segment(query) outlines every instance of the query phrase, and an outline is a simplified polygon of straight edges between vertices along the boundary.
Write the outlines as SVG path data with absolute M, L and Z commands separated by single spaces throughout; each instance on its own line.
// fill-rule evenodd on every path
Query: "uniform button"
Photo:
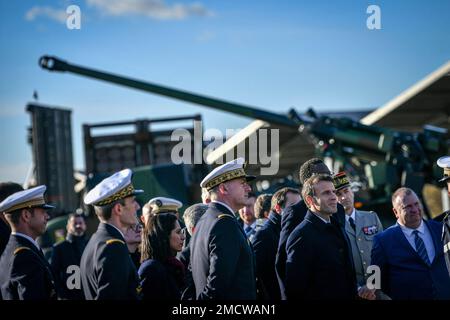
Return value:
M 364 251 L 362 250 L 359 251 L 362 253 L 364 253 Z
M 367 262 L 363 262 L 364 266 L 366 263 Z
M 358 241 L 361 241 L 363 239 L 359 238 L 358 237 Z

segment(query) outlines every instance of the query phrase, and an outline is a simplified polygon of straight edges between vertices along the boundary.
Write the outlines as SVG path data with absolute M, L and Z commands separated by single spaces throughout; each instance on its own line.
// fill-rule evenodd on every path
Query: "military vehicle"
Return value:
M 359 194 L 363 208 L 375 209 L 380 213 L 385 213 L 392 217 L 389 203 L 392 192 L 400 186 L 408 186 L 421 195 L 425 183 L 436 184 L 440 176 L 440 172 L 435 163 L 437 158 L 448 151 L 447 130 L 427 125 L 421 133 L 401 132 L 386 128 L 366 125 L 349 118 L 319 115 L 311 109 L 301 116 L 293 109 L 284 115 L 241 104 L 225 101 L 210 97 L 100 71 L 76 65 L 52 56 L 42 56 L 39 61 L 41 67 L 50 71 L 68 72 L 125 86 L 243 116 L 255 119 L 279 128 L 283 140 L 283 131 L 292 135 L 293 130 L 305 137 L 314 145 L 317 156 L 331 160 L 332 171 L 345 170 L 361 187 Z M 279 162 L 290 161 L 295 164 L 296 171 L 301 163 L 291 157 L 284 157 L 281 153 Z M 261 177 L 273 183 L 280 183 L 280 175 L 271 177 Z M 292 178 L 294 173 L 281 172 L 283 176 Z M 287 144 L 289 149 L 296 148 L 294 144 Z

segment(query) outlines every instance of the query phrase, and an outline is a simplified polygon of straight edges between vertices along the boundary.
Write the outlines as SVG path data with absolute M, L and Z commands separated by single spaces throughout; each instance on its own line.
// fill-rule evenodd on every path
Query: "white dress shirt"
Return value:
M 356 211 L 354 207 L 353 210 L 351 214 L 352 215 L 347 215 L 346 213 L 345 218 L 348 223 L 349 221 L 350 216 L 356 224 Z
M 422 220 L 418 228 L 417 229 L 412 229 L 405 226 L 398 221 L 397 221 L 400 226 L 402 231 L 409 243 L 416 252 L 417 252 L 415 244 L 415 235 L 412 233 L 416 230 L 418 230 L 419 234 L 418 234 L 422 239 L 424 243 L 430 262 L 433 262 L 435 255 L 435 250 L 432 237 L 429 230 L 428 229 Z

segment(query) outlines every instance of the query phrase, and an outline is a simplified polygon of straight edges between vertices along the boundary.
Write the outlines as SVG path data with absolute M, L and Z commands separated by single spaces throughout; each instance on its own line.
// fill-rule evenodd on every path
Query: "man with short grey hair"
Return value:
M 202 203 L 198 203 L 191 206 L 186 209 L 183 215 L 183 217 L 188 233 L 192 236 L 193 233 L 196 225 L 200 218 L 206 211 L 207 210 L 208 206 Z

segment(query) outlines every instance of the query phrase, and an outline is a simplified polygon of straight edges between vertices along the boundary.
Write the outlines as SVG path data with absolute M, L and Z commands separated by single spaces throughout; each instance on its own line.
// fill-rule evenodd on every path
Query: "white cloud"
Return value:
M 142 15 L 153 19 L 162 20 L 180 20 L 192 16 L 212 16 L 213 12 L 209 10 L 199 3 L 193 3 L 188 5 L 180 4 L 176 4 L 170 5 L 166 4 L 164 0 L 86 0 L 89 6 L 98 8 L 103 14 L 115 16 L 130 15 Z
M 45 6 L 35 6 L 26 12 L 25 17 L 26 20 L 31 21 L 35 20 L 37 17 L 42 16 L 46 17 L 50 19 L 58 22 L 65 23 L 65 22 L 67 18 L 67 13 L 62 9 L 56 9 L 51 7 Z

